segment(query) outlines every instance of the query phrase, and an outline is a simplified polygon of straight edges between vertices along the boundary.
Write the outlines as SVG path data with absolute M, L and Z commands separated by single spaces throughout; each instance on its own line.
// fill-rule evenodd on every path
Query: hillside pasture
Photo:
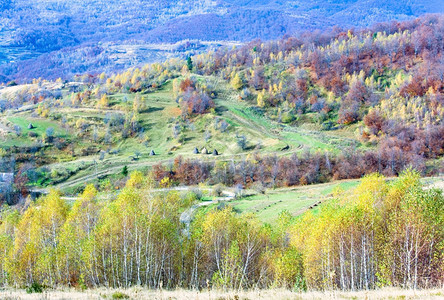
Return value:
M 274 223 L 282 211 L 287 211 L 294 216 L 298 216 L 312 207 L 315 209 L 323 202 L 331 198 L 333 192 L 337 189 L 347 190 L 355 187 L 359 184 L 360 180 L 350 180 L 348 181 L 334 182 L 322 184 L 303 186 L 294 188 L 288 188 L 272 190 L 266 190 L 264 194 L 257 193 L 231 202 L 229 203 L 238 213 L 250 212 L 255 213 L 262 222 L 269 223 Z

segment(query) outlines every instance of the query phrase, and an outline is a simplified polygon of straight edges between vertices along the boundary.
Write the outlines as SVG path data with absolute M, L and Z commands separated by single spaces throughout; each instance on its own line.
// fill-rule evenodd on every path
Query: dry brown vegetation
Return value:
M 444 299 L 444 289 L 420 290 L 387 289 L 353 292 L 341 292 L 337 291 L 319 292 L 309 292 L 301 293 L 278 289 L 243 291 L 230 291 L 226 292 L 213 290 L 209 291 L 177 290 L 172 291 L 156 290 L 150 290 L 139 288 L 134 288 L 130 289 L 97 289 L 84 291 L 72 290 L 65 289 L 65 290 L 48 291 L 41 294 L 28 294 L 23 290 L 10 290 L 0 291 L 0 298 L 5 299 L 107 299 L 191 299 L 195 300 L 204 299 L 275 299 Z

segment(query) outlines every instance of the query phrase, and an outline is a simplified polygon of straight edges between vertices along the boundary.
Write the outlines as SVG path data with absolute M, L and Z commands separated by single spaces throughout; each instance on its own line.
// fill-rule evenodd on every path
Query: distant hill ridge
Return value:
M 444 7 L 439 0 L 380 1 L 372 0 L 352 0 L 332 1 L 328 0 L 300 1 L 263 0 L 249 1 L 219 0 L 215 1 L 203 0 L 194 1 L 164 0 L 143 1 L 117 0 L 58 1 L 52 0 L 37 1 L 25 0 L 0 0 L 0 81 L 4 82 L 15 79 L 26 80 L 40 76 L 51 79 L 71 76 L 76 73 L 95 72 L 98 65 L 103 70 L 119 70 L 135 65 L 141 61 L 148 62 L 159 60 L 162 55 L 156 55 L 152 49 L 134 53 L 129 51 L 129 58 L 123 63 L 114 57 L 123 54 L 109 45 L 121 45 L 124 50 L 127 45 L 136 41 L 140 45 L 156 43 L 173 43 L 188 39 L 207 41 L 233 41 L 245 42 L 258 38 L 266 40 L 279 38 L 286 34 L 296 34 L 305 30 L 323 29 L 334 26 L 347 27 L 363 27 L 379 22 L 408 19 L 427 13 L 443 13 Z

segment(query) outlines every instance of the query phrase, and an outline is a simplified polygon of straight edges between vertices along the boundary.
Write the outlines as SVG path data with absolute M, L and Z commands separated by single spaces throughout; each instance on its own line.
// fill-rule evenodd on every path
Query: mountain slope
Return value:
M 135 54 L 125 50 L 125 45 L 137 43 L 142 47 L 147 44 L 158 43 L 173 43 L 188 39 L 196 39 L 204 41 L 225 40 L 244 42 L 258 38 L 267 40 L 279 38 L 285 34 L 295 34 L 304 30 L 322 29 L 338 25 L 343 27 L 358 26 L 367 26 L 376 22 L 395 20 L 403 20 L 427 13 L 444 12 L 439 0 L 427 1 L 422 0 L 402 1 L 349 0 L 343 1 L 318 0 L 309 2 L 301 1 L 220 1 L 164 1 L 160 0 L 150 1 L 108 1 L 96 0 L 63 2 L 52 0 L 40 1 L 18 0 L 1 0 L 0 5 L 0 80 L 29 79 L 42 76 L 52 79 L 60 77 L 68 78 L 76 73 L 95 71 L 92 65 L 79 66 L 80 61 L 100 59 L 109 70 L 122 69 L 137 64 L 141 61 L 150 62 L 157 60 L 150 50 Z M 121 50 L 133 58 L 123 66 L 116 64 L 111 55 L 106 53 L 109 49 L 109 45 L 122 45 Z M 48 59 L 38 59 L 43 53 L 51 53 L 51 57 L 58 57 L 57 63 L 47 63 Z M 104 49 L 96 54 L 88 50 L 92 47 L 100 47 Z M 69 72 L 58 71 L 59 66 L 70 70 L 71 64 L 73 69 Z M 39 70 L 51 70 L 44 72 Z
M 0 162 L 3 172 L 18 171 L 26 182 L 39 187 L 52 186 L 74 190 L 90 180 L 100 182 L 109 177 L 118 184 L 121 168 L 156 168 L 156 179 L 159 183 L 167 176 L 175 183 L 196 184 L 203 182 L 250 185 L 287 186 L 327 181 L 331 179 L 358 178 L 367 173 L 378 172 L 394 176 L 411 167 L 429 175 L 441 172 L 444 149 L 444 102 L 443 17 L 429 16 L 388 26 L 379 25 L 380 30 L 346 30 L 330 36 L 313 33 L 300 39 L 292 37 L 266 42 L 254 41 L 240 47 L 223 48 L 193 56 L 189 61 L 172 59 L 108 76 L 103 73 L 96 76 L 84 74 L 69 82 L 35 79 L 32 84 L 0 87 L 0 155 L 4 157 Z M 199 174 L 192 177 L 185 174 Z

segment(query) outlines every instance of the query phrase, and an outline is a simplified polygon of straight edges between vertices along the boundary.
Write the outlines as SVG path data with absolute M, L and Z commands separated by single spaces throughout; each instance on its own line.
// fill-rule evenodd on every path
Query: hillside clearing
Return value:
M 43 186 L 37 184 L 38 189 L 51 184 L 57 188 L 73 190 L 86 182 L 95 181 L 106 176 L 118 174 L 126 164 L 131 170 L 149 168 L 158 163 L 164 163 L 172 160 L 179 155 L 185 158 L 195 158 L 213 160 L 238 160 L 252 154 L 287 156 L 294 154 L 300 154 L 306 151 L 322 151 L 337 152 L 342 145 L 359 144 L 351 132 L 347 132 L 344 137 L 332 132 L 321 132 L 279 124 L 270 120 L 251 109 L 248 103 L 237 99 L 236 94 L 228 84 L 217 84 L 219 97 L 215 100 L 216 108 L 214 112 L 194 118 L 185 124 L 180 123 L 180 133 L 178 137 L 174 137 L 174 128 L 179 122 L 180 108 L 173 96 L 173 81 L 168 81 L 159 89 L 153 92 L 133 94 L 117 93 L 109 96 L 110 107 L 102 110 L 92 106 L 60 107 L 58 119 L 52 120 L 34 116 L 37 108 L 10 116 L 1 117 L 8 126 L 9 133 L 3 146 L 31 146 L 38 142 L 38 138 L 33 138 L 28 135 L 32 130 L 40 138 L 50 126 L 54 129 L 55 136 L 68 139 L 76 147 L 73 156 L 68 149 L 58 150 L 51 146 L 45 150 L 46 156 L 54 161 L 44 166 L 51 170 L 55 169 L 63 173 L 67 170 L 75 170 L 66 178 L 48 178 Z M 140 125 L 143 129 L 143 134 L 121 138 L 119 131 L 112 133 L 109 143 L 95 142 L 91 135 L 96 135 L 102 140 L 106 131 L 106 120 L 114 118 L 124 118 L 137 96 L 146 106 L 139 114 Z M 217 149 L 219 156 L 210 156 L 194 155 L 193 150 L 196 146 L 199 150 L 205 147 L 211 151 Z M 76 128 L 78 120 L 83 120 L 89 125 L 80 134 Z M 229 124 L 227 131 L 216 130 L 216 125 L 223 120 Z M 22 134 L 17 137 L 13 132 L 13 125 L 21 126 Z M 246 141 L 245 149 L 241 149 L 238 144 L 239 137 L 245 137 Z M 216 79 L 210 76 L 199 76 L 199 80 L 206 80 L 210 82 Z M 29 122 L 37 128 L 27 129 Z M 86 149 L 94 149 L 86 154 L 82 154 Z M 150 156 L 151 149 L 155 152 L 156 156 Z
M 247 213 L 253 213 L 264 223 L 274 224 L 278 218 L 280 213 L 287 210 L 292 216 L 297 217 L 309 210 L 317 211 L 324 201 L 327 201 L 333 197 L 333 192 L 338 191 L 348 191 L 353 189 L 358 186 L 361 180 L 342 180 L 327 183 L 287 188 L 274 189 L 266 190 L 264 194 L 249 190 L 244 193 L 247 195 L 239 199 L 234 199 L 227 202 L 238 214 Z M 421 180 L 426 187 L 440 189 L 444 190 L 444 177 L 428 177 Z M 208 210 L 217 206 L 218 204 L 211 202 L 199 207 L 202 209 Z
M 314 205 L 318 206 L 322 202 L 331 198 L 331 194 L 334 190 L 339 188 L 343 190 L 347 190 L 355 187 L 359 184 L 360 180 L 348 180 L 346 181 L 304 186 L 287 189 L 268 190 L 265 194 L 257 194 L 245 197 L 239 200 L 235 200 L 230 203 L 236 211 L 241 213 L 248 212 L 252 212 L 256 214 L 261 221 L 268 223 L 274 223 L 282 211 L 288 211 L 291 215 L 296 216 L 300 215 Z

